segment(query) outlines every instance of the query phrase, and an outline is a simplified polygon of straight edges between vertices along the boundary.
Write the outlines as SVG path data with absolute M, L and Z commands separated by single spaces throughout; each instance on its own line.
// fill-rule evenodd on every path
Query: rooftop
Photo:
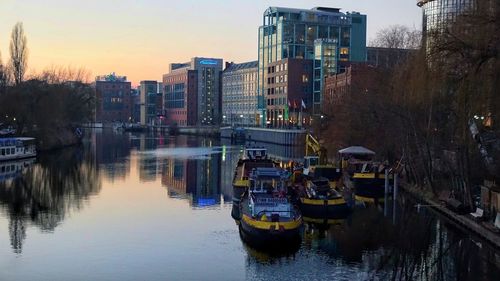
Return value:
M 258 61 L 253 61 L 249 62 L 241 63 L 238 64 L 234 63 L 230 63 L 230 65 L 223 71 L 225 72 L 241 70 L 246 69 L 253 68 L 257 68 L 258 66 Z

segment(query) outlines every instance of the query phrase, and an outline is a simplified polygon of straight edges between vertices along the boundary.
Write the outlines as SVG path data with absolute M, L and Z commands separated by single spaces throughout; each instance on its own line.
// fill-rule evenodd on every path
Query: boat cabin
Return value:
M 250 179 L 249 198 L 250 196 L 250 205 L 252 216 L 257 217 L 267 216 L 269 218 L 274 216 L 283 217 L 290 217 L 292 214 L 293 208 L 287 197 L 287 186 L 288 174 L 286 171 L 279 168 L 266 168 L 260 167 L 253 170 Z
M 324 177 L 319 177 L 321 178 L 316 178 L 313 180 L 307 182 L 306 188 L 306 192 L 309 198 L 316 199 L 322 199 L 340 198 L 342 197 L 339 192 L 338 192 L 330 186 L 329 179 Z
M 263 159 L 267 159 L 267 149 L 265 148 L 246 148 L 245 151 L 245 158 L 248 159 L 254 160 Z
M 36 151 L 35 138 L 19 137 L 17 138 L 0 138 L 0 160 L 8 160 L 22 158 L 31 157 L 36 156 Z
M 338 151 L 341 167 L 347 170 L 349 174 L 356 173 L 369 173 L 380 172 L 384 169 L 380 167 L 379 163 L 374 162 L 373 157 L 374 159 L 375 153 L 373 151 L 361 146 L 353 146 Z

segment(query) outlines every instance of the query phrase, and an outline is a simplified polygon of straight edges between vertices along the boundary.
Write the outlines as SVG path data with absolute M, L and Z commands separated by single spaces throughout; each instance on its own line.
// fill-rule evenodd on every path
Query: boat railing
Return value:
M 291 218 L 295 218 L 299 215 L 298 214 L 295 210 L 290 210 L 286 211 L 282 210 L 262 210 L 258 212 L 255 217 L 261 220 L 264 215 L 271 214 L 271 218 L 269 219 L 272 219 L 272 215 L 276 214 L 280 216 L 280 217 Z

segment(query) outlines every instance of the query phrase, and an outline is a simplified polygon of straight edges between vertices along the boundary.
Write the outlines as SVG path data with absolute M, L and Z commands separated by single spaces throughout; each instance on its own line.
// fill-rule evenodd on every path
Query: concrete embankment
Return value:
M 300 129 L 270 129 L 264 128 L 244 127 L 245 139 L 248 141 L 254 141 L 259 142 L 276 144 L 294 146 L 304 146 L 305 142 L 306 130 Z M 233 128 L 229 127 L 225 127 L 220 129 L 221 137 L 226 138 L 231 138 L 231 134 L 233 133 Z
M 418 199 L 419 200 L 423 201 L 423 205 L 429 206 L 433 210 L 438 214 L 443 217 L 463 228 L 471 232 L 487 241 L 491 244 L 498 249 L 500 249 L 500 232 L 495 232 L 487 228 L 480 223 L 475 221 L 470 215 L 461 215 L 454 212 L 450 210 L 445 206 L 441 203 L 422 194 L 420 190 L 415 187 L 407 185 L 402 185 L 403 191 Z

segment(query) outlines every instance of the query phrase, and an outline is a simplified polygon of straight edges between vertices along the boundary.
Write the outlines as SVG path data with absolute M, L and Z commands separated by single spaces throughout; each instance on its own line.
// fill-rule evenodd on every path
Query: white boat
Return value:
M 0 138 L 0 161 L 28 158 L 36 156 L 36 146 L 34 138 L 24 137 L 13 137 L 9 138 Z

